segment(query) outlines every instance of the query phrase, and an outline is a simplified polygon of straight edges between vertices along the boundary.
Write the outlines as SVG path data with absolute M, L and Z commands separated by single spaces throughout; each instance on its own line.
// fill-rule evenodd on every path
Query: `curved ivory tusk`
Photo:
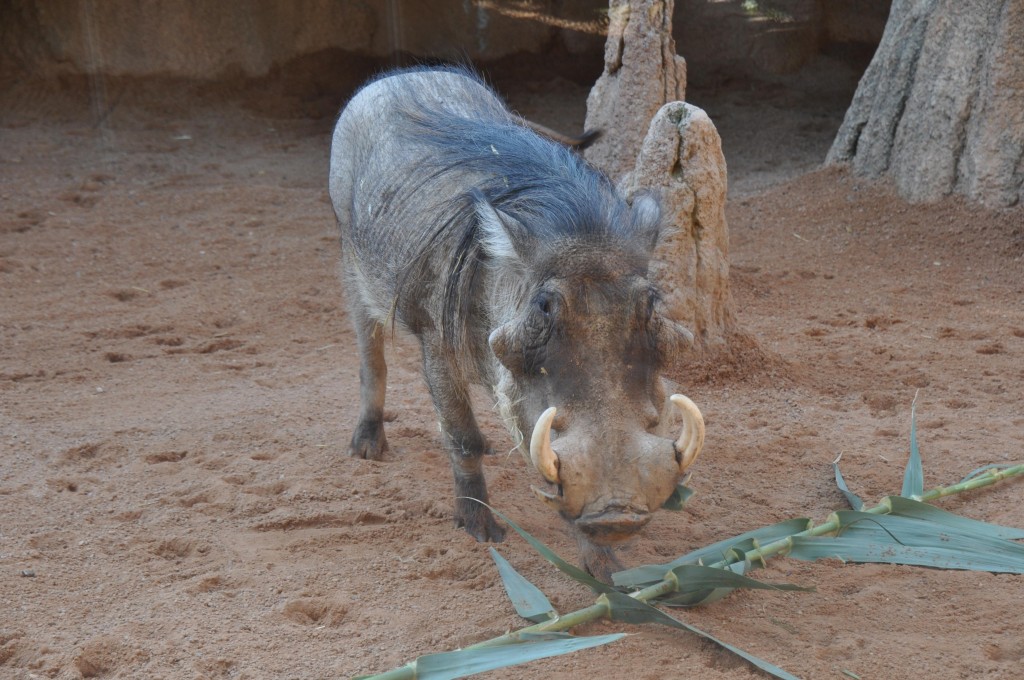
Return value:
M 531 437 L 530 450 L 531 461 L 547 481 L 555 484 L 559 484 L 558 463 L 558 458 L 551 446 L 550 430 L 557 411 L 556 407 L 550 407 L 541 414 L 536 423 Z
M 562 506 L 559 498 L 540 489 L 535 486 L 531 485 L 530 488 L 537 498 L 553 509 L 557 510 L 561 510 Z
M 680 457 L 679 467 L 681 472 L 690 467 L 699 455 L 703 446 L 705 434 L 705 425 L 701 412 L 691 399 L 681 394 L 673 394 L 670 398 L 671 402 L 679 409 L 683 422 L 682 429 L 678 438 L 674 443 L 675 448 Z

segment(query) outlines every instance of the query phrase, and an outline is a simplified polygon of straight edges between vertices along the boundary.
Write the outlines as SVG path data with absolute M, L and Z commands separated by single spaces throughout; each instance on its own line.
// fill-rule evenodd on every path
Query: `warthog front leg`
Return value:
M 452 468 L 456 495 L 454 517 L 456 526 L 462 527 L 478 541 L 502 542 L 506 531 L 495 521 L 490 509 L 476 501 L 489 502 L 482 464 L 483 455 L 490 452 L 486 441 L 476 423 L 467 391 L 467 387 L 456 364 L 443 351 L 433 350 L 425 341 L 423 345 L 424 372 L 436 410 Z
M 617 559 L 612 547 L 606 546 L 598 546 L 593 543 L 577 529 L 575 532 L 583 565 L 588 572 L 600 581 L 612 584 L 612 574 L 623 569 L 622 563 Z

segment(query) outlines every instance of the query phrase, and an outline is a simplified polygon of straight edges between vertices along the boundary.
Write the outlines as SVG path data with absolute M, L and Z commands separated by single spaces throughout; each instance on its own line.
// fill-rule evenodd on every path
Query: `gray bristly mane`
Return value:
M 430 172 L 423 178 L 421 187 L 446 178 L 474 177 L 475 183 L 439 207 L 438 214 L 446 216 L 432 233 L 425 235 L 413 261 L 424 262 L 438 243 L 455 244 L 447 259 L 441 329 L 445 337 L 457 345 L 464 341 L 465 324 L 488 257 L 482 242 L 472 190 L 477 190 L 498 210 L 516 220 L 526 228 L 537 248 L 562 239 L 628 240 L 628 232 L 632 224 L 627 206 L 616 194 L 608 178 L 588 165 L 578 154 L 533 132 L 494 100 L 478 105 L 473 118 L 455 110 L 430 104 L 410 93 L 398 114 L 408 119 L 408 143 L 427 146 L 433 151 L 428 160 Z M 399 295 L 404 286 L 418 280 L 412 267 L 398 281 Z M 475 79 L 471 71 L 454 71 Z

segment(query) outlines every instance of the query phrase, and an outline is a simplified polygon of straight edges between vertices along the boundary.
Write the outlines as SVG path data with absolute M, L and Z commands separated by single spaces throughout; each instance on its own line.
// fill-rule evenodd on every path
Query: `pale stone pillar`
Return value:
M 683 102 L 672 102 L 662 106 L 651 122 L 632 171 L 624 177 L 620 187 L 628 198 L 640 191 L 653 191 L 659 195 L 663 217 L 663 232 L 651 266 L 652 278 L 662 290 L 668 315 L 694 332 L 694 349 L 701 354 L 725 351 L 729 337 L 736 331 L 728 279 L 729 267 L 728 255 L 729 241 L 725 212 L 727 188 L 727 170 L 717 129 L 703 110 Z
M 632 169 L 644 137 L 647 125 L 659 108 L 668 102 L 685 99 L 686 68 L 684 59 L 676 55 L 672 31 L 673 0 L 610 0 L 608 37 L 606 42 L 604 71 L 590 92 L 587 102 L 586 129 L 600 129 L 604 135 L 585 152 L 586 159 L 616 181 Z

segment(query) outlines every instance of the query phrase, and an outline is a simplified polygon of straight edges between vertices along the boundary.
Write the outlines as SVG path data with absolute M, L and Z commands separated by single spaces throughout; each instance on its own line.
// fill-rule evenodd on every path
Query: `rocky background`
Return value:
M 601 0 L 293 0 L 225 0 L 221 2 L 156 0 L 144 3 L 121 0 L 53 0 L 43 3 L 26 0 L 9 0 L 0 7 L 0 72 L 6 78 L 102 73 L 111 76 L 166 77 L 208 80 L 263 77 L 299 59 L 333 53 L 335 60 L 391 62 L 400 59 L 470 59 L 484 62 L 523 56 L 547 68 L 588 70 L 594 79 L 600 72 L 608 18 L 608 3 Z M 679 0 L 672 21 L 679 52 L 688 60 L 690 81 L 701 85 L 737 75 L 776 75 L 796 71 L 822 52 L 869 55 L 881 38 L 890 4 L 887 0 L 775 0 L 771 2 Z M 539 62 L 534 58 L 555 54 L 573 59 Z

